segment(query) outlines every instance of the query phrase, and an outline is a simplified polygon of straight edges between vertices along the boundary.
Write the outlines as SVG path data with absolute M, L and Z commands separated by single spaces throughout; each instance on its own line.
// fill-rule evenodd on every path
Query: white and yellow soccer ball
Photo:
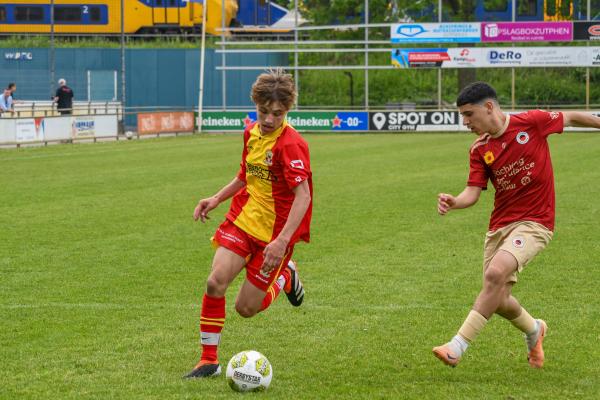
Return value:
M 267 358 L 259 352 L 252 350 L 248 350 L 239 353 L 232 357 L 228 364 L 226 372 L 226 378 L 230 387 L 234 390 L 240 392 L 259 391 L 263 391 L 267 389 L 271 382 L 273 374 L 273 369 Z

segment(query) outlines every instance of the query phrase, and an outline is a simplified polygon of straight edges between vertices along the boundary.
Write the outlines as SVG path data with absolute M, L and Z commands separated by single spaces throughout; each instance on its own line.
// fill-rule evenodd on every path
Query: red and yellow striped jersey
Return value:
M 244 129 L 244 145 L 238 178 L 247 185 L 234 195 L 229 212 L 226 217 L 242 230 L 259 240 L 268 243 L 275 239 L 283 228 L 286 222 L 295 197 L 293 189 L 304 181 L 308 182 L 312 200 L 312 177 L 309 152 L 307 143 L 293 127 L 284 122 L 281 128 L 268 135 L 262 136 L 257 122 Z M 299 240 L 310 241 L 310 224 L 312 212 L 312 201 L 290 242 L 290 246 Z

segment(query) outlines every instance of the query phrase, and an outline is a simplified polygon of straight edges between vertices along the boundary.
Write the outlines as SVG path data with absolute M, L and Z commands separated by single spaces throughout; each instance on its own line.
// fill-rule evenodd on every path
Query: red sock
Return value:
M 204 294 L 201 313 L 200 324 L 200 330 L 202 350 L 201 362 L 205 361 L 210 362 L 218 362 L 218 356 L 217 352 L 221 334 L 225 320 L 225 297 L 214 297 Z
M 271 286 L 267 292 L 265 297 L 263 300 L 260 311 L 263 311 L 269 307 L 274 301 L 278 296 L 280 292 L 284 287 L 290 279 L 290 274 L 288 268 L 284 268 L 283 272 L 280 275 L 277 279 Z

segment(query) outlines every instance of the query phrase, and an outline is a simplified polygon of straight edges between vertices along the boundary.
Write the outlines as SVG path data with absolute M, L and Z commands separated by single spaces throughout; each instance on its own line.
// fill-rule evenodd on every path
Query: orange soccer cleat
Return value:
M 456 367 L 460 360 L 460 357 L 455 354 L 450 348 L 447 342 L 446 344 L 433 348 L 433 354 L 445 364 L 452 367 Z
M 542 368 L 543 366 L 545 357 L 544 354 L 543 346 L 542 346 L 545 335 L 547 331 L 547 325 L 545 321 L 539 319 L 537 321 L 539 325 L 539 332 L 537 340 L 534 346 L 530 350 L 528 354 L 528 362 L 532 368 Z

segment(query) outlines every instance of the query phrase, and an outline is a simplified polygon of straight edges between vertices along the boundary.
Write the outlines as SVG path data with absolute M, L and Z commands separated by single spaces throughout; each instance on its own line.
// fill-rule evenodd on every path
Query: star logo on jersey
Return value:
M 487 165 L 491 165 L 494 161 L 495 159 L 494 155 L 492 151 L 487 151 L 484 155 L 484 160 Z
M 559 112 L 552 111 L 554 112 L 550 112 L 549 114 L 552 120 L 553 119 L 557 119 L 559 116 Z
M 519 132 L 516 137 L 516 141 L 520 144 L 526 144 L 529 140 L 529 135 L 527 132 L 521 131 L 523 132 Z
M 273 154 L 271 150 L 267 150 L 266 152 L 266 156 L 264 160 L 264 163 L 268 166 L 272 166 L 273 162 L 272 161 Z
M 291 168 L 302 169 L 304 169 L 304 165 L 302 160 L 292 160 L 290 163 Z
M 334 118 L 332 120 L 333 126 L 331 127 L 336 128 L 341 128 L 341 126 L 342 120 L 338 117 L 337 113 Z

